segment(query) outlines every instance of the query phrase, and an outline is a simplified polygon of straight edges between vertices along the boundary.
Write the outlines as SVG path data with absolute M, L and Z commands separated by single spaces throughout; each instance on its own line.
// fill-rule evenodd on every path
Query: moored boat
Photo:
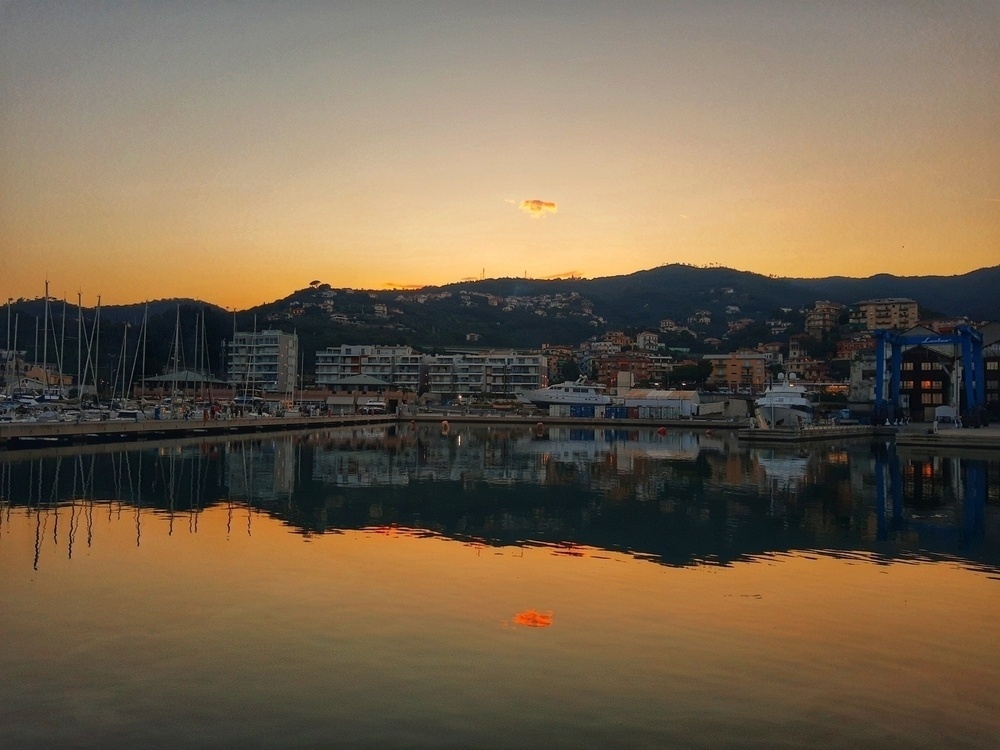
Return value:
M 763 395 L 755 401 L 758 416 L 764 420 L 768 427 L 792 427 L 805 426 L 811 424 L 813 420 L 813 405 L 805 388 L 787 380 L 782 380 L 768 387 Z
M 586 382 L 585 378 L 581 377 L 575 381 L 566 381 L 543 388 L 521 393 L 519 397 L 524 401 L 540 407 L 546 407 L 559 404 L 572 405 L 606 405 L 611 403 L 611 398 L 603 392 L 603 386 Z

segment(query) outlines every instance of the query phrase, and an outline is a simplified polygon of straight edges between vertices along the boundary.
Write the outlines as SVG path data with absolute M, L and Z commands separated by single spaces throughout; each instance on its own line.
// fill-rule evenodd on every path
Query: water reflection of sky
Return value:
M 865 442 L 811 445 L 788 449 L 744 448 L 732 433 L 700 431 L 516 426 L 455 426 L 445 435 L 436 425 L 289 434 L 221 442 L 186 440 L 120 450 L 105 448 L 5 454 L 0 462 L 0 500 L 7 509 L 25 505 L 53 524 L 81 513 L 92 514 L 95 503 L 117 510 L 149 508 L 181 526 L 197 528 L 199 515 L 207 508 L 222 507 L 233 517 L 269 514 L 303 537 L 378 526 L 419 529 L 488 545 L 547 545 L 619 551 L 670 565 L 723 564 L 797 550 L 824 550 L 832 554 L 864 553 L 896 560 L 908 557 L 961 559 L 993 569 L 1000 567 L 1000 460 L 966 460 L 956 455 L 909 455 Z
M 6 640 L 0 656 L 0 744 L 10 747 L 111 746 L 153 747 L 230 746 L 524 747 L 544 743 L 554 747 L 743 747 L 749 731 L 759 746 L 986 747 L 1000 727 L 1000 668 L 995 661 L 998 582 L 963 563 L 916 560 L 890 563 L 866 552 L 768 551 L 720 565 L 663 566 L 662 559 L 564 541 L 503 546 L 436 530 L 384 523 L 330 533 L 295 534 L 275 510 L 215 502 L 197 510 L 139 507 L 111 500 L 49 507 L 5 505 L 0 540 L 0 629 Z M 28 564 L 40 548 L 41 565 Z

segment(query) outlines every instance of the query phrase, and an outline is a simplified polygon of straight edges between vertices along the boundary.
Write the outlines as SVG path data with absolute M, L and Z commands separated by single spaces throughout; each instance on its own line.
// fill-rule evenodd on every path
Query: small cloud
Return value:
M 551 611 L 543 612 L 539 612 L 530 609 L 518 613 L 513 617 L 513 622 L 522 626 L 538 628 L 548 627 L 552 625 L 553 619 L 553 614 Z
M 571 279 L 580 278 L 580 272 L 576 271 L 569 271 L 547 276 L 549 277 L 543 277 L 543 280 Z
M 524 200 L 520 203 L 519 208 L 528 213 L 535 218 L 541 218 L 547 213 L 557 213 L 557 205 L 553 202 L 545 201 L 537 199 Z
M 476 277 L 464 277 L 459 280 L 462 282 L 468 282 L 479 281 L 480 279 Z
M 422 284 L 402 284 L 390 281 L 390 282 L 383 282 L 383 289 L 392 290 L 419 290 L 426 286 Z
M 679 214 L 680 218 L 687 220 L 689 219 L 689 216 L 685 214 Z

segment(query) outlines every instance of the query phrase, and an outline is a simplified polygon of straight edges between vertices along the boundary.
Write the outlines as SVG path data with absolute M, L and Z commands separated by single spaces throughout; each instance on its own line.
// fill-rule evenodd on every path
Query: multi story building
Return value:
M 644 352 L 621 352 L 623 353 L 602 355 L 595 360 L 596 380 L 609 388 L 618 387 L 619 373 L 629 373 L 632 377 L 632 383 L 648 382 L 650 378 L 650 355 Z
M 876 346 L 875 340 L 873 336 L 869 334 L 860 334 L 849 339 L 844 339 L 837 342 L 837 358 L 849 360 L 861 356 L 874 353 Z
M 539 354 L 519 352 L 511 350 L 498 350 L 483 352 L 465 352 L 427 357 L 428 391 L 442 396 L 461 397 L 513 397 L 521 392 L 542 387 L 546 379 L 547 366 L 546 357 Z
M 805 318 L 805 327 L 807 332 L 816 339 L 821 338 L 823 334 L 835 328 L 845 305 L 823 300 L 816 302 L 813 309 L 807 312 Z
M 565 345 L 560 345 L 542 344 L 542 354 L 545 356 L 547 365 L 547 380 L 549 384 L 564 381 L 563 372 L 564 365 L 571 363 L 576 364 L 576 357 L 572 348 Z
M 316 352 L 316 385 L 329 386 L 353 377 L 363 375 L 374 377 L 403 389 L 418 392 L 422 390 L 426 356 L 405 345 L 386 346 L 378 345 L 343 345 Z
M 622 347 L 634 345 L 634 340 L 624 332 L 620 331 L 609 331 L 604 335 L 604 340 Z
M 985 397 L 986 407 L 991 422 L 1000 421 L 1000 323 L 992 322 L 980 328 L 983 338 L 984 371 Z
M 720 387 L 725 387 L 735 392 L 747 392 L 754 393 L 763 391 L 766 383 L 768 356 L 752 350 L 741 350 L 733 353 L 704 355 L 704 358 L 712 363 L 713 371 L 707 382 Z
M 853 307 L 850 313 L 850 322 L 854 325 L 868 330 L 889 329 L 906 329 L 915 325 L 918 320 L 918 306 L 915 300 L 905 298 L 885 298 L 868 300 L 857 303 Z
M 900 406 L 908 411 L 911 418 L 917 421 L 933 421 L 937 406 L 951 406 L 958 410 L 959 400 L 956 375 L 954 371 L 954 356 L 949 347 L 929 347 L 920 346 L 905 350 L 902 354 L 900 378 Z
M 237 332 L 228 347 L 228 364 L 229 382 L 235 387 L 244 387 L 270 392 L 288 392 L 296 387 L 298 380 L 298 339 L 296 334 L 285 333 L 279 330 L 266 330 L 259 332 Z
M 812 338 L 807 334 L 797 334 L 789 337 L 788 352 L 788 361 L 806 358 L 808 355 L 808 345 L 812 342 Z
M 636 337 L 636 347 L 641 350 L 652 351 L 657 351 L 659 344 L 659 337 L 657 333 L 647 331 L 639 333 Z
M 767 356 L 767 365 L 776 364 L 781 364 L 784 360 L 784 353 L 785 345 L 780 342 L 766 342 L 758 345 L 756 351 Z
M 649 380 L 662 386 L 670 381 L 670 376 L 675 365 L 675 360 L 673 356 L 667 355 L 652 354 L 648 356 L 649 366 Z

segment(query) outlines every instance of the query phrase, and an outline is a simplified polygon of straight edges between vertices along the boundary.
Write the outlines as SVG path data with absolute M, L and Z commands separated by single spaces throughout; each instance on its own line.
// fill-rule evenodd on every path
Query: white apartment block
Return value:
M 432 393 L 467 397 L 488 396 L 512 397 L 521 392 L 541 388 L 546 378 L 547 360 L 544 355 L 500 350 L 472 353 L 458 353 L 428 357 L 428 390 Z
M 479 397 L 513 396 L 520 392 L 540 388 L 546 380 L 547 358 L 543 355 L 511 351 L 459 352 L 441 355 L 424 355 L 407 346 L 343 345 L 316 352 L 316 385 L 329 385 L 353 376 L 362 375 L 373 376 L 404 389 L 420 393 L 427 392 L 448 396 Z
M 421 374 L 426 356 L 405 345 L 388 346 L 376 345 L 342 345 L 316 352 L 316 385 L 329 385 L 353 376 L 366 375 L 378 378 L 403 389 L 420 392 Z
M 296 334 L 290 334 L 277 330 L 266 330 L 259 332 L 237 332 L 228 347 L 228 364 L 229 382 L 235 387 L 246 387 L 271 392 L 289 392 L 298 386 L 298 339 Z

